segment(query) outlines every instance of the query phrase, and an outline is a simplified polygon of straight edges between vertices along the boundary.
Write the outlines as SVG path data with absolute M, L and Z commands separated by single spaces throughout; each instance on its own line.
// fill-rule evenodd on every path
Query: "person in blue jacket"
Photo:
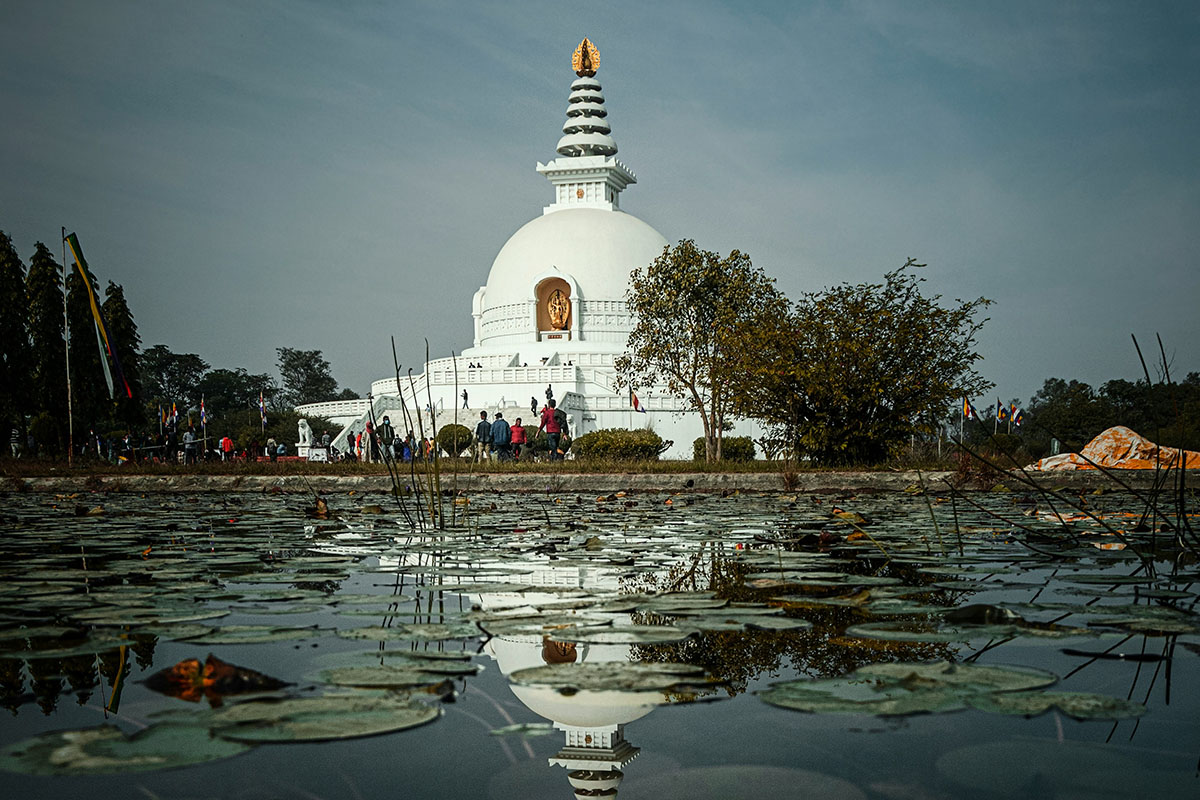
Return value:
M 511 459 L 511 429 L 501 412 L 497 411 L 490 429 L 492 449 L 499 461 L 506 461 Z

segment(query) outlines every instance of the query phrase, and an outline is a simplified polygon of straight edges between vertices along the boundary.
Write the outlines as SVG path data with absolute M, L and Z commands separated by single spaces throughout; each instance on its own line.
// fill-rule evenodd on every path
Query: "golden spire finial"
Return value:
M 593 77 L 596 73 L 600 63 L 600 56 L 596 47 L 586 36 L 574 52 L 572 60 L 572 66 L 578 77 Z

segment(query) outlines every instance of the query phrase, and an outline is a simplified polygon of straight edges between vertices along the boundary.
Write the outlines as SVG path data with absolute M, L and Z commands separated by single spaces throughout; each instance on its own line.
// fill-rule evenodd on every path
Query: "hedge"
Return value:
M 573 449 L 581 458 L 605 458 L 623 460 L 655 460 L 671 445 L 650 429 L 638 429 L 634 430 L 615 428 L 595 431 L 581 436 L 574 440 Z
M 722 460 L 733 461 L 753 461 L 756 457 L 756 450 L 753 440 L 747 436 L 737 436 L 733 437 L 722 437 Z M 702 436 L 694 440 L 693 449 L 693 456 L 695 460 L 704 460 L 706 456 L 705 440 Z

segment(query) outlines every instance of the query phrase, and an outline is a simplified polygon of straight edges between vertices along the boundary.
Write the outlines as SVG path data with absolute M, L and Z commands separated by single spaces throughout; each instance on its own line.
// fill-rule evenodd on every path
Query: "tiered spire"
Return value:
M 614 155 L 617 151 L 616 143 L 610 135 L 611 129 L 608 122 L 601 85 L 594 77 L 600 61 L 598 49 L 585 37 L 573 55 L 572 66 L 579 78 L 572 83 L 566 122 L 563 127 L 564 136 L 558 141 L 557 152 L 564 156 Z
M 630 184 L 636 183 L 636 177 L 615 157 L 617 146 L 612 137 L 600 84 L 594 77 L 600 62 L 599 51 L 586 37 L 573 54 L 572 67 L 578 77 L 571 86 L 567 116 L 557 148 L 558 158 L 548 164 L 538 164 L 537 169 L 555 185 L 555 201 L 544 209 L 545 213 L 573 208 L 585 207 L 618 210 L 618 195 Z

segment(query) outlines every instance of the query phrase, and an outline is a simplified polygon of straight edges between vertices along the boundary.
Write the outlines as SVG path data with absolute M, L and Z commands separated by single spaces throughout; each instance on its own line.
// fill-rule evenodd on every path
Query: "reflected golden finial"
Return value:
M 586 36 L 574 52 L 572 60 L 572 66 L 578 77 L 591 77 L 595 75 L 600 63 L 600 56 L 596 47 Z

